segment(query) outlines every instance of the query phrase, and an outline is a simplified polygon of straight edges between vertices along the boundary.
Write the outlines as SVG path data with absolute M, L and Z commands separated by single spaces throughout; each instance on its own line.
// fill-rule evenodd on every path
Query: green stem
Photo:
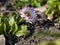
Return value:
M 6 28 L 6 24 L 4 24 L 4 31 L 6 35 L 7 33 Z
M 15 29 L 12 35 L 14 35 L 18 29 L 18 27 L 16 23 L 15 25 Z
M 12 26 L 10 26 L 10 31 L 8 33 L 9 35 L 12 31 Z

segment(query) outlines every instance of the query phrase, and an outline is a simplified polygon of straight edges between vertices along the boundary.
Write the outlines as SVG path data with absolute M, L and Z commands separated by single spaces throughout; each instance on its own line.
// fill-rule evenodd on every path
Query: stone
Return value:
M 39 12 L 44 13 L 50 6 L 46 4 L 46 5 L 36 8 L 34 8 L 34 10 Z
M 6 8 L 7 7 L 4 6 L 0 7 L 0 10 L 6 10 Z
M 16 4 L 16 0 L 9 0 L 7 1 L 13 5 L 15 2 Z
M 51 16 L 48 16 L 47 19 L 49 19 L 51 22 L 53 18 L 52 14 Z
M 0 36 L 0 45 L 5 45 L 5 38 L 3 34 L 1 35 Z

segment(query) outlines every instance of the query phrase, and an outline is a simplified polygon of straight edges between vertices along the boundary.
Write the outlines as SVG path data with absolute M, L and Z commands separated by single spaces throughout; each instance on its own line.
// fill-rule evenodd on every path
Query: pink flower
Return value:
M 19 15 L 27 21 L 25 22 L 34 23 L 37 21 L 37 16 L 33 8 L 31 7 L 26 7 L 22 8 L 22 9 L 19 13 L 22 15 Z

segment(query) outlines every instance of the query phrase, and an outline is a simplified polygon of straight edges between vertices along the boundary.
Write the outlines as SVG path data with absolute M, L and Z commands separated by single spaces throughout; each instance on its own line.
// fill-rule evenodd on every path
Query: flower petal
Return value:
M 31 7 L 24 7 L 21 11 L 20 13 L 22 14 L 20 16 L 25 18 L 26 20 L 26 22 L 33 23 L 35 23 L 37 19 L 37 16 L 33 8 Z M 23 13 L 26 12 L 27 12 L 31 15 L 29 16 L 25 16 L 27 15 Z

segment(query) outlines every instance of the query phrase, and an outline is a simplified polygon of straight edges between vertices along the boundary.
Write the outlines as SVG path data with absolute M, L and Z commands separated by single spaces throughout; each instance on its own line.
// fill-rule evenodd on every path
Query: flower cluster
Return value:
M 22 14 L 20 16 L 26 20 L 26 22 L 33 23 L 35 23 L 37 20 L 37 16 L 33 8 L 31 7 L 23 7 L 21 11 L 19 11 L 19 14 Z

